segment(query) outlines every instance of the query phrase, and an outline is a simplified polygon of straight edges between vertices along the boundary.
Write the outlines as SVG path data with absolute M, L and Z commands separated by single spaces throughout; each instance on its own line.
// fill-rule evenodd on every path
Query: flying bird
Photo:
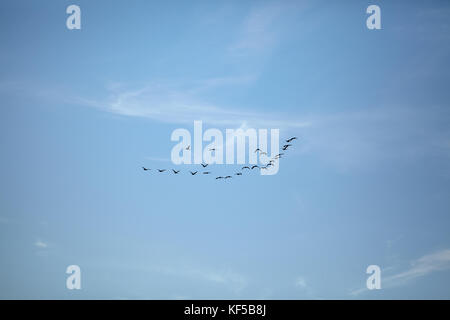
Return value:
M 225 177 L 219 176 L 215 178 L 216 180 L 219 179 L 223 179 Z
M 171 170 L 175 173 L 173 174 L 177 174 L 181 171 L 179 169 L 178 171 L 173 169 Z
M 236 175 L 242 175 L 242 173 L 240 172 L 236 173 L 234 174 Z
M 201 164 L 203 168 L 205 168 L 209 165 L 207 164 L 202 164 L 204 163 Z
M 224 179 L 232 178 L 232 176 L 225 176 Z
M 288 147 L 293 145 L 289 144 L 285 144 L 287 145 L 284 145 L 282 149 L 285 150 L 287 150 Z
M 244 166 L 244 168 L 243 166 L 241 170 L 248 169 L 250 170 L 250 167 L 248 166 Z
M 191 175 L 195 175 L 198 171 L 193 172 L 191 171 L 190 170 Z
M 259 166 L 258 165 L 254 165 L 250 168 L 253 170 L 255 168 L 259 168 Z
M 202 173 L 204 174 L 210 174 L 212 172 L 207 171 L 205 172 Z
M 165 169 L 158 169 L 159 172 L 163 172 L 167 170 Z
M 297 137 L 293 137 L 288 139 L 285 141 L 289 143 L 292 141 L 297 139 Z
M 209 151 L 216 151 L 216 149 L 214 148 L 210 148 Z
M 190 145 L 189 145 L 184 149 L 189 150 L 190 150 Z
M 282 155 L 284 155 L 284 153 L 279 153 L 281 154 L 277 154 L 274 158 L 274 159 L 278 159 L 281 158 Z
M 151 169 L 143 167 L 142 167 L 144 171 L 146 171 L 151 170 Z

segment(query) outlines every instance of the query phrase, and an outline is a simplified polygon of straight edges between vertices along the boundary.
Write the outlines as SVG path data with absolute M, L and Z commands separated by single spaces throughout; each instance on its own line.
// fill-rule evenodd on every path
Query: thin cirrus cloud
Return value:
M 274 2 L 253 7 L 243 22 L 239 33 L 236 40 L 228 46 L 228 52 L 234 55 L 241 56 L 254 55 L 256 52 L 259 56 L 263 52 L 269 52 L 281 41 L 286 30 L 286 21 L 290 19 L 289 12 L 295 12 L 306 6 L 306 3 L 287 2 Z
M 302 277 L 297 277 L 294 282 L 295 286 L 298 287 L 302 288 L 306 288 L 307 286 L 305 279 Z
M 203 102 L 198 93 L 213 86 L 234 85 L 234 80 L 230 78 L 218 78 L 195 83 L 183 89 L 176 85 L 154 84 L 133 90 L 118 86 L 110 87 L 105 99 L 97 101 L 83 99 L 80 103 L 98 108 L 104 111 L 124 116 L 145 118 L 164 123 L 177 124 L 192 124 L 194 120 L 201 120 L 205 123 L 220 127 L 239 128 L 244 126 L 248 128 L 274 128 L 291 130 L 302 136 L 303 143 L 299 152 L 315 154 L 339 169 L 346 171 L 352 168 L 365 168 L 371 163 L 385 160 L 414 161 L 430 155 L 450 156 L 450 136 L 442 120 L 448 118 L 448 112 L 444 108 L 434 107 L 432 112 L 416 107 L 380 107 L 375 110 L 347 111 L 331 113 L 322 113 L 310 114 L 306 117 L 297 116 L 283 117 L 278 114 L 272 114 L 253 111 L 247 111 L 221 107 Z
M 225 290 L 230 292 L 237 296 L 241 295 L 243 291 L 248 287 L 248 281 L 246 276 L 228 268 L 213 268 L 197 265 L 171 263 L 170 265 L 162 264 L 142 266 L 128 265 L 130 264 L 122 265 L 122 267 L 128 270 L 141 271 L 148 273 L 153 273 L 160 276 L 166 276 L 180 282 L 188 281 L 189 282 L 193 280 L 197 282 L 206 284 L 208 287 L 215 286 L 221 290 Z
M 271 31 L 271 27 L 280 16 L 283 6 L 277 5 L 258 6 L 252 10 L 243 23 L 242 31 L 236 42 L 231 44 L 229 48 L 230 52 L 237 54 L 241 54 L 248 53 L 252 51 L 266 49 L 274 45 L 276 38 L 274 31 Z
M 418 278 L 423 277 L 435 272 L 442 271 L 450 269 L 450 249 L 446 249 L 425 255 L 411 262 L 409 268 L 403 271 L 393 275 L 381 278 L 382 288 L 387 288 L 405 285 Z M 354 296 L 368 291 L 368 288 L 360 288 L 349 293 Z
M 449 113 L 445 108 L 439 107 L 430 108 L 381 106 L 376 109 L 372 109 L 357 111 L 345 111 L 338 113 L 316 114 L 309 117 L 312 124 L 307 131 L 307 135 L 302 144 L 304 152 L 317 154 L 326 161 L 344 171 L 356 168 L 366 168 L 376 162 L 385 161 L 397 161 L 401 164 L 405 161 L 415 161 L 431 156 L 450 157 L 450 134 L 444 120 L 449 118 Z
M 386 278 L 387 283 L 392 285 L 405 283 L 416 278 L 425 276 L 433 272 L 445 270 L 450 269 L 450 249 L 446 249 L 430 254 L 426 255 L 412 262 L 410 268 L 402 272 Z
M 43 240 L 38 240 L 33 244 L 38 248 L 43 249 L 48 247 L 48 244 L 42 241 Z
M 136 89 L 110 88 L 107 97 L 103 100 L 81 99 L 77 99 L 80 103 L 98 108 L 105 111 L 125 116 L 147 118 L 158 122 L 182 124 L 193 123 L 194 120 L 201 120 L 206 123 L 219 126 L 240 126 L 244 122 L 254 127 L 275 128 L 299 128 L 306 127 L 310 125 L 309 121 L 295 120 L 288 119 L 276 114 L 261 113 L 253 111 L 241 111 L 236 109 L 217 106 L 214 104 L 203 102 L 192 93 L 197 89 L 183 89 L 159 84 L 155 84 Z M 216 80 L 206 83 L 216 85 L 223 84 L 224 80 Z M 232 80 L 228 79 L 224 82 L 228 83 Z
M 199 120 L 212 125 L 238 127 L 245 123 L 250 127 L 275 128 L 300 128 L 310 126 L 309 121 L 286 115 L 253 111 L 243 111 L 241 107 L 236 107 L 207 102 L 201 95 L 211 89 L 232 86 L 248 85 L 256 81 L 260 75 L 258 69 L 261 65 L 257 63 L 254 70 L 249 74 L 228 76 L 218 75 L 208 79 L 196 79 L 192 81 L 185 81 L 181 85 L 174 82 L 168 83 L 163 81 L 157 82 L 137 88 L 126 88 L 119 83 L 108 86 L 105 98 L 100 100 L 84 99 L 77 99 L 82 103 L 99 108 L 105 111 L 126 116 L 147 118 L 158 122 L 184 124 Z M 283 39 L 283 26 L 293 6 L 299 5 L 287 2 L 285 3 L 271 3 L 254 6 L 243 20 L 234 40 L 223 48 L 233 56 L 251 56 L 254 60 L 264 52 L 270 53 L 273 48 Z
M 200 267 L 185 266 L 181 268 L 165 266 L 160 266 L 158 267 L 154 267 L 153 270 L 163 274 L 171 276 L 175 276 L 185 278 L 192 278 L 202 280 L 207 282 L 216 284 L 231 290 L 234 294 L 239 295 L 247 286 L 247 281 L 246 277 L 240 274 L 228 269 L 215 270 L 207 269 Z

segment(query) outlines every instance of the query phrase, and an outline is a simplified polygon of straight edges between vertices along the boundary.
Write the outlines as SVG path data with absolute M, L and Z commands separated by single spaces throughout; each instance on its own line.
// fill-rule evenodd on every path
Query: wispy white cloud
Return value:
M 386 278 L 387 284 L 401 284 L 407 282 L 416 278 L 425 276 L 433 272 L 443 270 L 450 269 L 450 249 L 446 249 L 430 254 L 426 255 L 412 262 L 410 268 L 404 271 Z
M 224 269 L 214 270 L 201 267 L 184 266 L 179 268 L 172 266 L 160 266 L 158 267 L 153 267 L 152 269 L 163 274 L 174 276 L 178 276 L 185 277 L 194 278 L 223 286 L 227 288 L 237 295 L 241 293 L 242 290 L 246 288 L 248 282 L 245 276 L 229 269 Z
M 294 279 L 293 284 L 296 289 L 296 293 L 297 292 L 302 295 L 303 298 L 314 299 L 322 299 L 315 291 L 313 287 L 311 287 L 304 276 L 298 276 Z
M 233 128 L 245 127 L 262 128 L 274 128 L 295 130 L 295 134 L 301 136 L 302 143 L 296 152 L 312 154 L 342 171 L 370 168 L 375 163 L 382 161 L 415 161 L 427 156 L 434 155 L 450 157 L 450 132 L 445 124 L 445 119 L 450 119 L 450 114 L 445 108 L 435 107 L 421 108 L 384 106 L 356 111 L 317 113 L 305 115 L 296 114 L 285 117 L 275 113 L 264 113 L 253 111 L 247 111 L 205 103 L 195 89 L 201 87 L 205 90 L 210 86 L 232 85 L 233 79 L 212 79 L 203 83 L 182 87 L 177 85 L 159 84 L 148 85 L 137 89 L 127 89 L 123 86 L 115 86 L 106 93 L 106 99 L 94 102 L 85 99 L 83 103 L 100 108 L 105 111 L 127 116 L 148 118 L 155 121 L 176 124 L 192 124 L 194 120 L 202 120 L 205 124 Z
M 450 249 L 446 249 L 425 255 L 411 262 L 409 267 L 405 270 L 389 276 L 383 276 L 383 273 L 389 269 L 383 269 L 381 281 L 382 288 L 394 287 L 404 285 L 417 278 L 426 276 L 434 272 L 446 270 L 450 269 Z M 368 291 L 368 288 L 360 288 L 349 293 L 354 296 Z
M 48 244 L 40 240 L 38 240 L 33 244 L 37 247 L 43 249 L 48 247 Z
M 239 55 L 246 55 L 255 53 L 259 54 L 263 51 L 270 51 L 281 40 L 283 32 L 281 26 L 286 26 L 286 20 L 289 19 L 289 13 L 299 9 L 300 4 L 295 2 L 284 1 L 280 2 L 273 2 L 262 4 L 253 7 L 243 22 L 240 33 L 236 41 L 230 45 L 228 49 L 232 54 Z M 305 5 L 302 2 L 301 6 Z
M 344 171 L 351 169 L 372 167 L 374 163 L 378 163 L 384 160 L 417 160 L 429 155 L 450 156 L 450 132 L 445 124 L 450 118 L 450 113 L 446 108 L 432 107 L 424 108 L 412 107 L 408 108 L 404 107 L 381 106 L 376 109 L 372 108 L 361 111 L 348 111 L 339 113 L 315 114 L 309 116 L 311 125 L 304 131 L 305 135 L 300 150 L 305 153 L 315 154 L 325 161 Z
M 307 286 L 307 284 L 304 278 L 302 277 L 297 277 L 294 281 L 294 285 L 297 287 L 302 288 L 306 288 Z
M 271 31 L 271 26 L 280 15 L 282 7 L 279 5 L 273 5 L 259 6 L 253 9 L 243 23 L 242 31 L 237 41 L 231 45 L 229 49 L 235 53 L 266 48 L 274 44 L 275 40 L 275 35 L 274 31 Z
M 254 127 L 273 128 L 300 128 L 309 126 L 309 122 L 305 120 L 299 120 L 282 117 L 276 114 L 263 113 L 243 111 L 228 107 L 222 107 L 205 102 L 191 93 L 192 88 L 181 88 L 164 84 L 154 84 L 135 89 L 111 89 L 104 100 L 98 101 L 91 99 L 78 99 L 79 103 L 99 108 L 105 111 L 127 116 L 148 118 L 160 122 L 181 124 L 190 123 L 192 124 L 194 120 L 201 120 L 206 123 L 221 126 L 239 126 L 245 122 Z M 211 80 L 216 85 L 220 84 L 223 80 Z
M 248 287 L 249 282 L 247 275 L 235 270 L 231 267 L 218 267 L 209 265 L 199 264 L 198 261 L 193 262 L 186 260 L 170 259 L 170 261 L 162 262 L 156 262 L 148 263 L 141 260 L 131 261 L 132 260 L 120 261 L 113 260 L 106 262 L 103 260 L 99 260 L 93 265 L 99 268 L 114 265 L 115 268 L 132 272 L 144 273 L 148 275 L 159 277 L 163 276 L 171 280 L 171 283 L 181 284 L 194 282 L 199 286 L 204 286 L 207 288 L 216 287 L 212 290 L 217 290 L 222 293 L 230 293 L 237 296 L 241 295 Z M 191 296 L 192 292 L 187 296 L 182 292 L 176 290 L 168 298 L 191 299 L 197 295 Z M 165 260 L 163 258 L 158 260 Z

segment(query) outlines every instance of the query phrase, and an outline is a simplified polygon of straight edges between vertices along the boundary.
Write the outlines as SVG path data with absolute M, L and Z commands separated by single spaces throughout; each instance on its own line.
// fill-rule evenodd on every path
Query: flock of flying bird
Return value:
M 242 167 L 240 172 L 235 173 L 236 176 L 241 176 L 243 171 L 246 169 L 251 170 L 258 168 L 264 170 L 269 168 L 269 167 L 274 165 L 274 162 L 281 158 L 285 153 L 279 153 L 272 158 L 265 166 L 261 166 L 255 165 Z M 291 142 L 297 139 L 297 137 L 292 137 L 284 141 L 288 144 L 283 145 L 282 150 L 285 151 L 292 146 Z M 260 155 L 268 155 L 267 153 L 259 148 L 257 148 L 254 152 Z M 229 179 L 233 176 L 228 175 L 226 176 L 218 176 L 215 178 L 216 180 L 223 179 Z M 171 169 L 174 174 L 179 174 L 181 170 Z M 192 176 L 196 175 L 200 171 L 189 171 Z M 167 171 L 166 169 L 155 169 L 160 173 Z M 149 168 L 143 167 L 141 168 L 145 171 L 153 170 Z M 205 171 L 201 173 L 207 175 L 212 173 L 209 171 Z M 202 164 L 200 165 L 205 169 L 209 164 Z M 190 150 L 190 145 L 186 147 L 186 150 Z M 210 149 L 210 151 L 215 151 L 215 149 Z

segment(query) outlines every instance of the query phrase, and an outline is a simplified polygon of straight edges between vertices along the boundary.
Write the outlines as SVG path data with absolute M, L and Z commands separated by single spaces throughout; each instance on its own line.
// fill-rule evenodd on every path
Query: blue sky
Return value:
M 0 5 L 0 96 L 1 100 L 0 221 L 0 298 L 41 299 L 371 299 L 450 298 L 450 113 L 449 104 L 450 4 L 443 1 L 169 1 L 2 1 Z M 202 120 L 205 128 L 278 128 L 282 139 L 294 135 L 299 137 L 273 177 L 250 174 L 222 183 L 210 177 L 142 172 L 141 167 L 176 168 L 170 161 L 172 131 L 178 128 L 193 129 L 193 120 Z M 66 267 L 73 264 L 81 266 L 82 290 L 66 290 Z M 380 265 L 382 290 L 365 290 L 367 265 Z M 73 3 L 81 7 L 81 30 L 66 29 L 66 8 Z M 368 30 L 366 8 L 372 4 L 380 5 L 382 30 Z M 237 166 L 211 165 L 211 172 L 235 170 Z M 181 164 L 182 173 L 199 168 Z

